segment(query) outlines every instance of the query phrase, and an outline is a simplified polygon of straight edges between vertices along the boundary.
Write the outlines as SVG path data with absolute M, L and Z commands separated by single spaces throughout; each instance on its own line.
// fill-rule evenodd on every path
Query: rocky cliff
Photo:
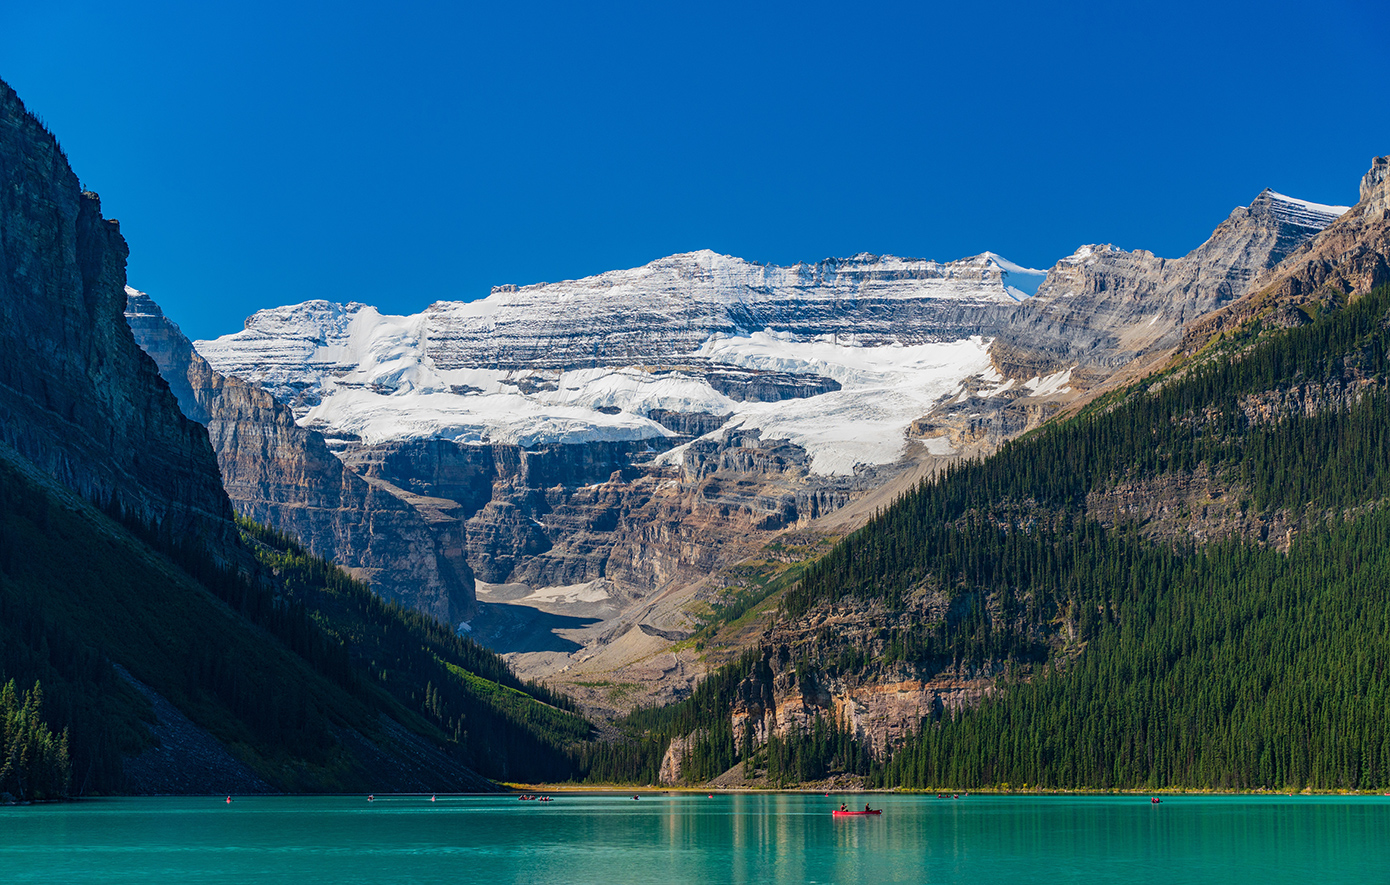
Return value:
M 1239 329 L 1256 320 L 1264 320 L 1276 326 L 1302 325 L 1327 302 L 1338 304 L 1390 281 L 1390 156 L 1375 158 L 1360 184 L 1358 204 L 1342 214 L 1317 235 L 1304 241 L 1285 261 L 1254 278 L 1245 296 L 1187 328 L 1181 349 L 1190 355 L 1223 334 Z
M 259 388 L 215 372 L 147 294 L 126 287 L 125 317 L 139 344 L 157 363 L 187 416 L 206 425 L 228 495 L 240 514 L 290 533 L 315 554 L 336 562 L 368 582 L 382 595 L 455 624 L 473 615 L 473 575 L 464 558 L 462 528 L 432 511 L 384 483 L 372 484 L 344 467 L 318 432 L 298 427 L 290 409 Z
M 201 539 L 214 550 L 224 547 L 234 535 L 231 511 L 207 434 L 202 426 L 184 417 L 153 361 L 141 351 L 122 319 L 127 248 L 116 221 L 103 219 L 97 194 L 83 192 L 55 138 L 27 112 L 12 88 L 0 81 L 0 441 L 56 479 L 94 501 L 118 507 L 180 540 Z
M 852 601 L 826 606 L 796 621 L 772 625 L 761 637 L 762 663 L 743 682 L 730 713 L 737 743 L 745 729 L 752 729 L 755 746 L 764 743 L 770 735 L 784 736 L 793 729 L 806 732 L 818 716 L 845 724 L 879 756 L 915 731 L 925 717 L 934 717 L 974 705 L 994 690 L 995 679 L 1004 669 L 996 661 L 973 665 L 908 661 L 865 667 L 863 661 L 884 661 L 892 631 L 959 618 L 969 607 L 971 599 L 922 591 L 900 609 L 890 611 L 877 604 Z
M 1084 246 L 1052 268 L 1033 299 L 1018 308 L 990 351 L 996 365 L 1004 376 L 1023 379 L 1073 367 L 1072 382 L 1081 389 L 1092 388 L 1122 366 L 1146 354 L 1165 352 L 1178 344 L 1188 324 L 1244 295 L 1261 272 L 1278 264 L 1347 211 L 1346 207 L 1318 205 L 1265 190 L 1247 207 L 1237 207 L 1203 244 L 1181 258 L 1165 259 L 1143 250 L 1127 251 L 1108 245 Z

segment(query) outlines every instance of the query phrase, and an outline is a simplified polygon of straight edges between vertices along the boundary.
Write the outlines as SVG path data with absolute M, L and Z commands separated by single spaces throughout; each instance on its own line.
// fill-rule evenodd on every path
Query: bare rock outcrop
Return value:
M 1094 387 L 1118 368 L 1147 353 L 1163 352 L 1177 345 L 1189 324 L 1246 294 L 1262 272 L 1279 264 L 1338 218 L 1344 207 L 1320 206 L 1265 190 L 1247 207 L 1238 207 L 1200 246 L 1181 258 L 1165 259 L 1143 250 L 1125 251 L 1110 245 L 1085 246 L 1053 267 L 1033 298 L 1019 306 L 990 353 L 1004 376 L 1022 379 L 1076 366 L 1072 379 L 1080 388 Z
M 1280 327 L 1304 323 L 1324 303 L 1353 298 L 1390 281 L 1390 156 L 1376 157 L 1360 183 L 1358 203 L 1289 255 L 1285 261 L 1253 279 L 1249 292 L 1237 301 L 1191 325 L 1180 342 L 1182 351 L 1189 354 L 1199 351 L 1210 342 L 1259 318 Z
M 454 624 L 466 619 L 474 610 L 473 578 L 464 556 L 462 529 L 405 499 L 409 497 L 384 484 L 372 484 L 345 468 L 318 432 L 297 426 L 292 411 L 262 389 L 215 372 L 147 294 L 126 288 L 125 318 L 141 346 L 155 359 L 187 416 L 206 425 L 228 496 L 240 514 L 292 535 L 316 555 L 332 560 L 368 582 L 380 594 Z
M 97 194 L 83 192 L 55 138 L 26 110 L 12 88 L 0 81 L 0 320 L 0 439 L 52 477 L 91 500 L 113 505 L 181 540 L 199 539 L 216 553 L 236 537 L 230 504 L 222 488 L 213 451 L 204 427 L 184 417 L 153 362 L 141 351 L 122 319 L 127 248 L 116 221 L 103 219 Z

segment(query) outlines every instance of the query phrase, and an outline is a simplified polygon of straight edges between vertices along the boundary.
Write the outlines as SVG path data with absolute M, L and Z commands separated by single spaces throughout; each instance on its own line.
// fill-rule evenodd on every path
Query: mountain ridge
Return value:
M 1385 680 L 1360 662 L 1381 659 L 1390 633 L 1384 582 L 1390 484 L 1386 342 L 1390 289 L 1379 287 L 1324 293 L 1320 311 L 1298 323 L 1270 322 L 1270 313 L 1246 312 L 1229 333 L 1229 348 L 1200 349 L 977 461 L 960 462 L 893 502 L 761 605 L 762 633 L 750 642 L 748 624 L 697 634 L 707 649 L 728 642 L 739 661 L 711 674 L 721 697 L 696 696 L 664 711 L 633 713 L 619 728 L 649 728 L 630 748 L 660 760 L 663 781 L 769 785 L 837 771 L 850 781 L 933 790 L 1035 784 L 1045 788 L 1380 789 L 1387 783 L 1381 711 Z M 1267 273 L 1278 281 L 1378 280 L 1390 224 L 1381 187 L 1390 158 L 1376 158 L 1358 204 Z M 832 740 L 826 734 L 842 734 L 877 751 L 874 764 Z M 1254 284 L 1246 297 L 1258 305 L 1270 290 Z
M 37 799 L 96 793 L 269 789 L 302 792 L 371 789 L 497 789 L 475 766 L 494 774 L 563 775 L 568 744 L 586 737 L 590 727 L 562 698 L 518 680 L 500 659 L 418 612 L 393 606 L 281 534 L 234 516 L 207 427 L 185 415 L 154 359 L 141 349 L 126 318 L 125 265 L 129 250 L 116 221 L 103 219 L 96 194 L 84 192 L 55 139 L 0 80 L 0 685 L 13 681 L 28 700 L 43 695 L 42 717 L 60 741 L 73 777 L 48 778 Z M 198 391 L 218 380 L 189 349 L 180 363 L 179 391 L 196 415 Z M 24 752 L 6 729 L 4 789 L 29 802 Z M 242 385 L 238 407 L 265 407 L 249 432 L 263 444 L 278 411 L 269 394 Z M 217 400 L 203 399 L 204 417 L 218 428 Z M 285 416 L 282 439 L 305 434 Z M 178 357 L 168 345 L 156 355 Z
M 609 710 L 579 684 L 656 671 L 644 662 L 699 625 L 698 613 L 747 588 L 727 570 L 787 533 L 833 538 L 870 515 L 857 505 L 965 456 L 984 454 L 1092 395 L 1097 385 L 1144 357 L 1166 352 L 1190 318 L 1241 293 L 1247 280 L 1308 237 L 1337 211 L 1265 190 L 1183 259 L 1086 246 L 1042 275 L 989 253 L 946 263 L 863 255 L 785 268 L 705 252 L 685 253 L 576 281 L 500 287 L 480 303 L 436 302 L 420 314 L 388 318 L 367 305 L 314 302 L 257 312 L 241 333 L 197 344 L 220 370 L 266 387 L 360 476 L 428 509 L 437 525 L 461 525 L 465 559 L 478 576 L 481 615 L 467 624 L 535 677 L 567 672 L 567 685 Z M 1008 291 L 1009 277 L 1042 278 L 1035 295 L 1022 300 Z M 675 655 L 676 682 L 689 679 L 695 654 Z M 633 677 L 666 685 L 670 676 Z
M 455 624 L 471 616 L 475 608 L 472 574 L 459 551 L 463 541 L 433 530 L 418 509 L 345 468 L 316 430 L 298 427 L 290 410 L 262 389 L 216 373 L 148 295 L 127 286 L 125 317 L 141 347 L 154 358 L 186 416 L 207 426 L 228 496 L 242 516 L 273 525 L 299 539 L 313 553 L 338 563 L 386 597 Z M 371 525 L 371 538 L 364 537 L 362 525 Z

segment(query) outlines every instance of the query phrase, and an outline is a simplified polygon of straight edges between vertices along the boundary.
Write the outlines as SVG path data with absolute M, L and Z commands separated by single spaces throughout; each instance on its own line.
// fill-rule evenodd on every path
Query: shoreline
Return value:
M 1170 787 L 1153 789 L 1045 788 L 1014 789 L 976 788 L 965 790 L 957 788 L 908 789 L 902 788 L 825 789 L 821 788 L 735 788 L 704 786 L 670 786 L 625 784 L 519 784 L 501 783 L 508 793 L 692 793 L 716 794 L 873 795 L 936 796 L 940 795 L 1037 796 L 1170 796 L 1186 795 L 1211 796 L 1390 796 L 1390 788 L 1370 790 L 1317 790 L 1307 789 L 1292 791 L 1261 788 L 1249 790 Z

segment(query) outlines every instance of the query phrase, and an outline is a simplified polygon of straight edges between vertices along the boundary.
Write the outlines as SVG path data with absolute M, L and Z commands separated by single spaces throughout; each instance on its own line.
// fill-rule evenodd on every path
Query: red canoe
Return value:
M 838 809 L 833 811 L 833 816 L 837 817 L 846 816 L 880 815 L 882 813 L 881 809 L 877 809 L 865 811 L 860 810 L 852 811 L 843 811 Z

